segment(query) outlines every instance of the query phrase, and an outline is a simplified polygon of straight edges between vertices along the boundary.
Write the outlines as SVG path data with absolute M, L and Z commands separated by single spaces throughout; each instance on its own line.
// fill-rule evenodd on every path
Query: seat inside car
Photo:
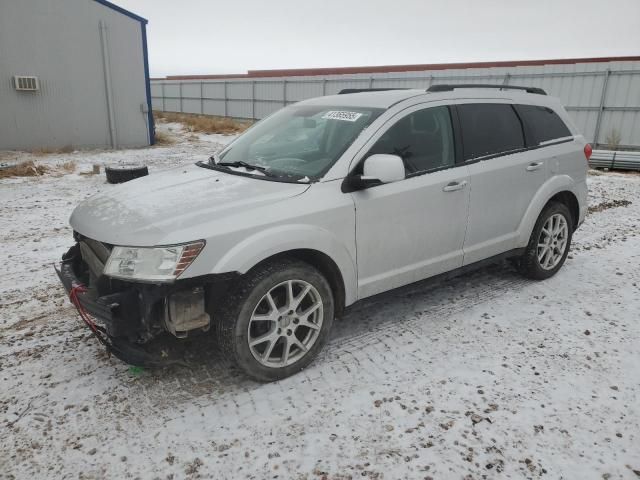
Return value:
M 439 167 L 443 165 L 443 145 L 442 130 L 437 116 L 434 109 L 417 111 L 410 116 L 414 150 L 412 161 L 415 165 L 417 171 L 428 171 Z
M 400 119 L 381 136 L 369 151 L 367 156 L 375 154 L 390 154 L 400 156 L 403 160 L 407 176 L 429 171 L 454 164 L 453 137 L 449 114 L 446 107 L 435 107 L 416 111 Z

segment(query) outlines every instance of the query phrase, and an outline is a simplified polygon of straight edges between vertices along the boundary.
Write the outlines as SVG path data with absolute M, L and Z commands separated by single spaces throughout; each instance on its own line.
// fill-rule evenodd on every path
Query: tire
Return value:
M 125 182 L 148 175 L 148 166 L 130 165 L 112 165 L 105 167 L 106 178 L 108 183 L 113 184 L 125 183 Z
M 545 207 L 538 218 L 533 230 L 528 244 L 523 255 L 520 259 L 519 266 L 520 273 L 529 278 L 539 280 L 549 278 L 557 273 L 564 263 L 570 249 L 572 235 L 574 228 L 571 214 L 568 208 L 565 204 L 557 202 L 552 202 Z M 555 238 L 558 245 L 562 245 L 561 236 L 555 237 L 550 237 L 549 246 L 557 259 L 551 262 L 549 257 L 543 255 L 544 246 L 539 251 L 539 246 L 545 243 L 548 236 L 543 230 L 548 231 L 545 226 L 552 217 L 556 219 L 563 218 L 566 226 L 566 236 L 564 239 L 564 249 L 560 256 L 560 249 L 552 246 Z M 540 259 L 539 252 L 542 257 Z
M 249 376 L 261 382 L 270 382 L 285 378 L 300 371 L 310 364 L 327 341 L 334 317 L 335 304 L 330 284 L 323 275 L 310 265 L 302 261 L 285 259 L 266 264 L 249 273 L 231 292 L 219 308 L 213 308 L 217 315 L 217 339 L 219 348 L 227 358 L 236 364 Z M 288 293 L 290 284 L 293 295 Z M 273 301 L 269 302 L 268 293 Z M 313 311 L 305 317 L 307 311 Z M 250 342 L 258 342 L 251 346 Z M 306 295 L 301 297 L 306 289 Z

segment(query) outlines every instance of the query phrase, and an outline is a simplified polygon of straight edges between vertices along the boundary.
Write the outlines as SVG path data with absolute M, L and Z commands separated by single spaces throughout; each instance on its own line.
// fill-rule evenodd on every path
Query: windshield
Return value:
M 313 179 L 322 176 L 330 168 L 357 137 L 384 110 L 370 108 L 314 106 L 290 106 L 279 111 L 254 126 L 221 152 L 218 161 L 218 165 L 250 165 L 257 166 L 271 177 L 282 176 Z

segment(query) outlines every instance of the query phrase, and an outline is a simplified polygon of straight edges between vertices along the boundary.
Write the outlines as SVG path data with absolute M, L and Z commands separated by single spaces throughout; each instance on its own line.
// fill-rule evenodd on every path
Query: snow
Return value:
M 96 163 L 142 161 L 154 172 L 204 159 L 233 137 L 199 135 L 171 146 L 111 152 L 78 152 L 34 158 L 55 166 L 71 160 L 77 163 L 77 174 L 0 180 L 0 260 L 5 269 L 0 284 L 0 466 L 5 478 L 282 478 L 287 479 L 508 478 L 638 478 L 640 469 L 640 351 L 637 346 L 640 335 L 640 176 L 611 173 L 589 176 L 590 206 L 623 199 L 633 203 L 592 212 L 574 237 L 575 246 L 563 269 L 553 278 L 540 283 L 521 278 L 505 263 L 446 281 L 417 283 L 358 303 L 336 322 L 327 348 L 308 369 L 284 381 L 263 385 L 247 380 L 202 340 L 193 342 L 192 366 L 140 371 L 106 355 L 78 319 L 50 267 L 72 242 L 67 220 L 73 206 L 89 195 L 109 188 L 102 175 L 83 175 Z

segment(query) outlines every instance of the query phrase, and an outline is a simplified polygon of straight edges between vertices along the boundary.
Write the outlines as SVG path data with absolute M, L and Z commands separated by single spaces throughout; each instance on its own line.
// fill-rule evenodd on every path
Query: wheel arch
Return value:
M 281 259 L 290 258 L 296 259 L 307 263 L 315 268 L 326 278 L 330 285 L 334 298 L 336 316 L 340 315 L 345 307 L 345 283 L 341 272 L 338 266 L 330 256 L 318 250 L 303 248 L 280 252 L 264 259 L 250 269 L 248 273 L 259 268 L 267 263 L 276 262 Z
M 579 220 L 580 212 L 580 206 L 574 180 L 566 174 L 549 179 L 538 191 L 531 202 L 520 224 L 519 228 L 518 247 L 523 247 L 527 245 L 536 222 L 540 214 L 550 202 L 557 201 L 566 205 L 570 210 L 572 217 L 573 229 L 575 229 Z
M 237 272 L 243 275 L 266 262 L 288 257 L 294 258 L 307 262 L 322 273 L 331 285 L 336 302 L 336 312 L 357 301 L 357 274 L 355 260 L 355 252 L 351 253 L 346 245 L 325 229 L 309 225 L 286 225 L 263 231 L 240 242 L 219 260 L 211 273 Z
M 576 196 L 573 192 L 566 190 L 554 194 L 546 203 L 543 208 L 543 211 L 551 202 L 556 202 L 564 204 L 568 207 L 572 217 L 571 219 L 572 223 L 572 230 L 575 230 L 579 220 L 579 204 Z

